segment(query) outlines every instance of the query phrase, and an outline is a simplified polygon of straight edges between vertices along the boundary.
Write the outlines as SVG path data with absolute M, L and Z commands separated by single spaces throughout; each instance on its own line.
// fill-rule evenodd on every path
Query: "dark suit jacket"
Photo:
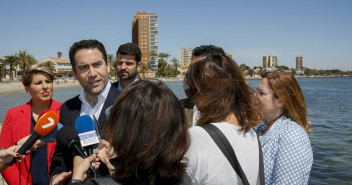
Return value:
M 73 153 L 66 149 L 61 145 L 57 144 L 55 148 L 55 152 L 52 159 L 51 163 L 50 172 L 50 178 L 60 173 L 69 171 L 69 169 L 72 169 L 73 157 Z M 79 95 L 62 104 L 60 111 L 60 123 L 64 126 L 70 126 L 75 128 L 75 123 L 76 119 L 80 116 L 81 107 L 82 103 L 80 100 Z M 113 105 L 116 99 L 120 93 L 117 89 L 117 83 L 112 84 L 106 100 L 100 113 L 98 121 L 99 123 L 98 128 L 101 132 L 107 120 L 105 113 L 105 110 L 112 105 Z M 101 175 L 105 175 L 106 171 L 105 173 Z

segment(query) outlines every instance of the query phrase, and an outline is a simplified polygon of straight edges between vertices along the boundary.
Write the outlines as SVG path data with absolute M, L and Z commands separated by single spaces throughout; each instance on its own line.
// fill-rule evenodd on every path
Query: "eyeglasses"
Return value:
M 276 97 L 278 97 L 274 94 L 268 93 L 264 93 L 261 89 L 257 88 L 256 87 L 255 91 L 259 96 L 260 97 L 261 97 L 268 94 L 273 96 Z

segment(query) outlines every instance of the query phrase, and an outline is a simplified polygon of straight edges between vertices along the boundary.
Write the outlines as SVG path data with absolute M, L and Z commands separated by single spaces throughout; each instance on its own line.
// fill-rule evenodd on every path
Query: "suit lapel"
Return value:
M 120 92 L 118 91 L 114 85 L 113 84 L 110 88 L 108 95 L 105 101 L 98 120 L 99 124 L 99 127 L 100 131 L 104 127 L 106 120 L 105 110 L 112 105 L 113 105 Z

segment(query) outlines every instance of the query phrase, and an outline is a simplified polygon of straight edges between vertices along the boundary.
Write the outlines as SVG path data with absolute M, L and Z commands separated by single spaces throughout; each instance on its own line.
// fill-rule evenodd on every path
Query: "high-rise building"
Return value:
M 156 73 L 158 66 L 158 17 L 156 14 L 152 13 L 141 12 L 137 12 L 137 14 L 132 22 L 132 43 L 137 44 L 141 50 L 142 52 L 142 60 L 143 64 L 146 64 L 151 67 L 149 68 Z
M 180 65 L 183 66 L 187 64 L 190 64 L 191 63 L 192 53 L 193 49 L 181 48 L 180 51 Z
M 278 64 L 277 56 L 273 56 L 269 55 L 270 56 L 263 56 L 263 68 L 269 68 L 276 67 Z
M 303 70 L 304 68 L 304 57 L 300 56 L 297 56 L 296 59 L 296 70 Z

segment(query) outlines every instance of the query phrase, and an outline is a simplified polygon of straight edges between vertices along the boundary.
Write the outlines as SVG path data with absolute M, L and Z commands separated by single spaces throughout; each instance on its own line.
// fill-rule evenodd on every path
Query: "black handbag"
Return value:
M 233 149 L 231 145 L 223 133 L 215 126 L 211 124 L 205 124 L 200 126 L 201 127 L 208 133 L 219 148 L 224 154 L 232 166 L 233 168 L 241 179 L 244 185 L 249 185 L 249 183 L 241 167 Z M 262 150 L 260 141 L 258 136 L 257 136 L 259 148 L 259 170 L 260 184 L 263 185 L 265 184 L 264 173 L 264 168 Z

